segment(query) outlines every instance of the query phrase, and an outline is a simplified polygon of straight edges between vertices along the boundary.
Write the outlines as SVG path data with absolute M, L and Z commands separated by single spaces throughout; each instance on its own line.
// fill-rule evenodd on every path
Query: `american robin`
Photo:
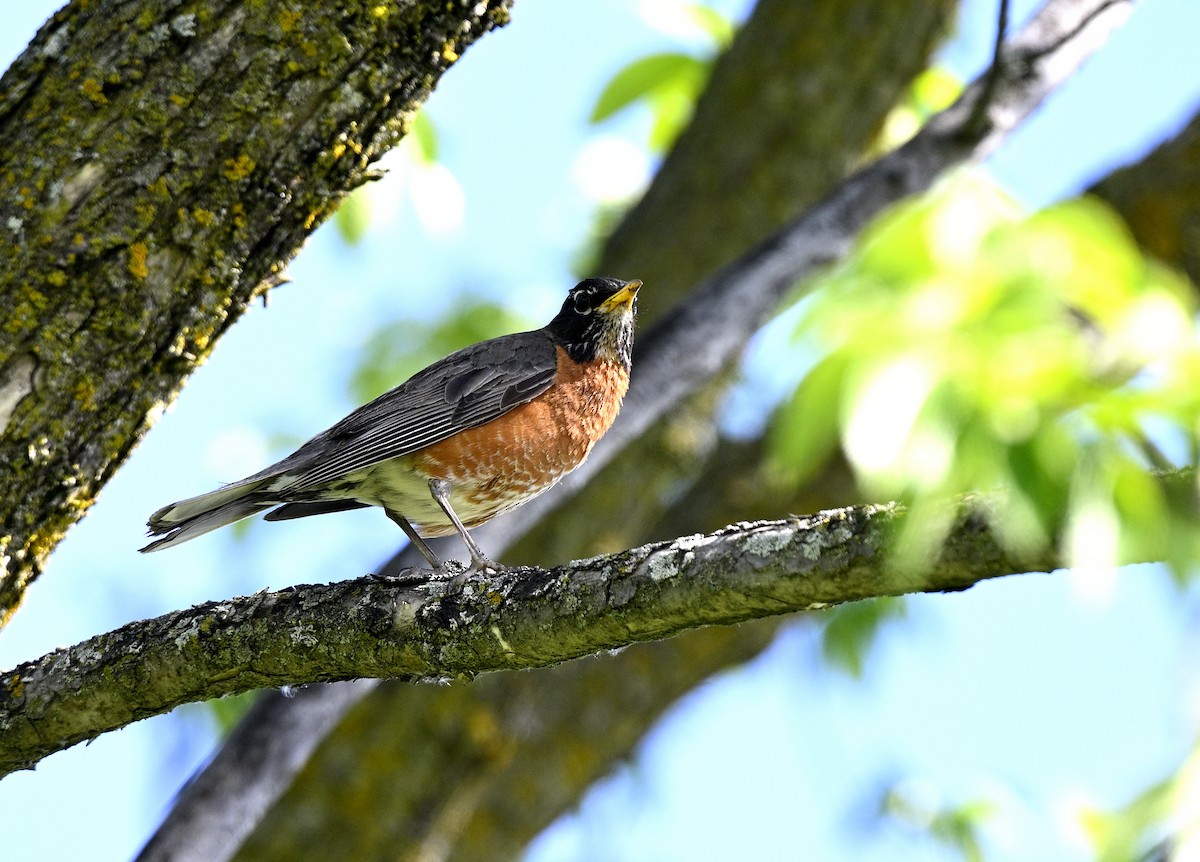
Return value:
M 535 497 L 578 466 L 613 422 L 628 386 L 637 293 L 643 282 L 591 277 L 572 288 L 556 317 L 542 329 L 502 336 L 464 348 L 434 363 L 310 440 L 286 458 L 247 478 L 211 492 L 165 506 L 148 518 L 149 535 L 163 536 L 140 550 L 162 550 L 270 508 L 265 520 L 281 520 L 380 505 L 436 570 L 443 564 L 421 538 L 460 534 L 469 550 L 473 568 L 498 569 L 467 531 Z

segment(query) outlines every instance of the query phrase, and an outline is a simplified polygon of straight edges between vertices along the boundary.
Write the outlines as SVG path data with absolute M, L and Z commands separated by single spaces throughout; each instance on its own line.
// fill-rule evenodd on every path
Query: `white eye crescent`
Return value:
M 573 297 L 573 306 L 576 313 L 585 315 L 590 314 L 593 310 L 590 300 L 591 296 L 590 292 L 586 293 L 580 292 Z

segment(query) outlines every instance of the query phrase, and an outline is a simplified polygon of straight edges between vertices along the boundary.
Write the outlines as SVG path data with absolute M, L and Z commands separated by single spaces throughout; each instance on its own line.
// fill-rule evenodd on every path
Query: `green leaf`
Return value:
M 838 437 L 838 420 L 840 396 L 845 384 L 846 360 L 841 356 L 833 354 L 819 363 L 802 380 L 792 398 L 776 412 L 770 429 L 769 448 L 774 456 L 776 470 L 788 474 L 793 481 L 798 482 L 813 474 L 835 449 Z
M 827 663 L 855 678 L 861 678 L 866 659 L 884 623 L 905 617 L 906 606 L 902 598 L 883 597 L 842 605 L 830 610 L 824 617 L 825 623 L 822 635 L 822 653 Z
M 420 110 L 412 119 L 406 139 L 412 141 L 418 160 L 426 164 L 435 163 L 438 159 L 439 144 L 435 126 L 429 118 L 426 111 Z
M 689 3 L 684 6 L 682 11 L 695 24 L 720 48 L 725 48 L 732 42 L 736 29 L 732 20 L 713 8 L 697 3 Z
M 1052 536 L 1065 534 L 1067 556 L 1092 566 L 1162 554 L 1182 573 L 1200 548 L 1200 529 L 1148 470 L 1164 462 L 1142 456 L 1167 440 L 1177 458 L 1196 459 L 1195 429 L 1200 426 L 1200 344 L 1193 324 L 1194 304 L 1182 280 L 1147 262 L 1113 211 L 1090 199 L 1067 202 L 1026 217 L 994 186 L 960 178 L 931 194 L 895 208 L 865 231 L 858 249 L 815 293 L 796 333 L 817 360 L 773 425 L 772 455 L 794 475 L 809 476 L 839 443 L 865 496 L 905 501 L 911 513 L 895 546 L 912 566 L 938 552 L 949 498 L 968 492 L 1007 489 L 993 525 L 1005 546 L 1027 553 L 1039 551 Z
M 339 235 L 347 245 L 356 245 L 362 240 L 370 226 L 371 214 L 371 207 L 368 187 L 360 187 L 349 194 L 339 207 L 334 216 L 334 223 Z
M 224 737 L 233 729 L 253 704 L 259 691 L 248 691 L 240 694 L 218 698 L 205 702 L 217 724 L 219 736 Z
M 706 74 L 708 64 L 689 55 L 681 53 L 667 52 L 652 55 L 636 60 L 617 72 L 601 92 L 588 120 L 594 124 L 601 122 L 649 95 L 673 87 L 681 87 L 695 95 Z

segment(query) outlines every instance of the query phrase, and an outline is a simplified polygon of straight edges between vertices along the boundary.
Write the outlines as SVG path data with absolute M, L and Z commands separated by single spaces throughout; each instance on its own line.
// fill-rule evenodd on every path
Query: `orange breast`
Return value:
M 451 503 L 467 526 L 474 526 L 541 493 L 580 464 L 614 420 L 628 386 L 628 373 L 619 362 L 601 359 L 584 364 L 574 363 L 560 347 L 555 384 L 540 396 L 493 421 L 458 433 L 413 455 L 413 469 L 426 478 L 443 478 L 451 483 Z

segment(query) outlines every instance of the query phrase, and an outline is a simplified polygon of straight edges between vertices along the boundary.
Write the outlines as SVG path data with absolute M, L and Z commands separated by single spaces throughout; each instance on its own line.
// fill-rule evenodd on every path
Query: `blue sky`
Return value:
M 530 859 L 940 859 L 939 852 L 901 832 L 868 828 L 866 812 L 880 782 L 903 778 L 918 796 L 949 801 L 983 795 L 1000 799 L 1002 812 L 988 836 L 997 859 L 1088 859 L 1070 814 L 1085 802 L 1113 807 L 1178 765 L 1194 741 L 1200 688 L 1193 665 L 1196 596 L 1177 593 L 1158 569 L 1142 566 L 1115 575 L 1007 578 L 957 595 L 913 598 L 907 618 L 890 626 L 860 682 L 823 668 L 812 631 L 801 620 L 761 660 L 711 681 L 683 700 L 647 739 L 637 759 L 591 792 L 580 809 L 537 841 Z M 571 281 L 567 268 L 595 204 L 577 178 L 580 153 L 597 135 L 608 139 L 608 153 L 629 153 L 611 138 L 641 141 L 638 117 L 593 130 L 585 123 L 593 100 L 614 70 L 645 53 L 679 47 L 678 38 L 646 23 L 645 5 L 628 0 L 604 4 L 519 0 L 511 26 L 482 40 L 446 78 L 429 103 L 447 175 L 400 171 L 373 190 L 376 218 L 363 243 L 350 249 L 326 226 L 313 237 L 266 310 L 255 308 L 238 323 L 61 548 L 0 643 L 3 668 L 118 625 L 200 601 L 370 571 L 400 543 L 394 528 L 375 511 L 251 528 L 247 541 L 220 533 L 163 555 L 137 555 L 148 511 L 257 469 L 272 455 L 270 435 L 310 436 L 353 407 L 345 386 L 365 333 L 392 317 L 440 315 L 464 294 L 511 295 L 532 318 L 547 317 Z M 1035 208 L 1076 191 L 1177 129 L 1200 102 L 1200 65 L 1193 61 L 1200 7 L 1194 0 L 1145 0 L 1104 52 L 996 155 L 988 168 L 1018 199 Z M 36 770 L 0 781 L 0 805 L 20 827 L 4 839 L 12 858 L 128 859 L 146 838 L 174 793 L 214 744 L 211 722 L 204 707 L 191 707 L 51 757 Z M 988 55 L 993 4 L 970 1 L 944 58 L 957 72 L 974 73 Z M 0 55 L 13 58 L 55 5 L 30 1 L 6 12 Z M 412 200 L 430 187 L 443 202 L 461 191 L 461 219 Z M 586 51 L 573 40 L 581 9 L 590 20 Z M 1034 4 L 1016 3 L 1018 21 Z

